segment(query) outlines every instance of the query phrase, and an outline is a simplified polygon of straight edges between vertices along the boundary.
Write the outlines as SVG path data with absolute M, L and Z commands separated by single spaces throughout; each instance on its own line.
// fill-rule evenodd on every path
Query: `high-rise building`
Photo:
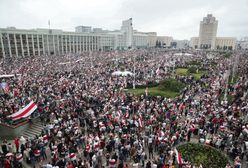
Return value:
M 214 49 L 215 45 L 216 36 L 217 32 L 218 22 L 212 15 L 213 14 L 208 14 L 207 17 L 204 17 L 202 22 L 201 20 L 200 24 L 199 39 L 198 44 L 199 48 L 204 49 Z
M 211 15 L 213 14 L 208 14 L 206 18 L 205 16 L 203 19 L 204 20 L 200 22 L 200 26 L 199 37 L 192 37 L 190 41 L 190 46 L 195 49 L 208 49 L 215 50 L 213 49 L 222 50 L 231 50 L 235 49 L 236 38 L 232 37 L 216 37 L 217 33 L 218 21 Z
M 126 46 L 132 48 L 133 34 L 132 19 L 131 17 L 130 19 L 122 21 L 121 31 L 125 32 L 124 33 L 125 38 L 125 42 Z

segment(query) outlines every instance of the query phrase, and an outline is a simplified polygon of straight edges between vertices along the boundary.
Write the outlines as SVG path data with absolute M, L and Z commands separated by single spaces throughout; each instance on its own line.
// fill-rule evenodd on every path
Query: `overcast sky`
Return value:
M 100 27 L 109 30 L 120 29 L 121 21 L 132 17 L 134 29 L 147 32 L 152 31 L 156 31 L 158 35 L 173 36 L 174 39 L 189 39 L 194 36 L 198 36 L 199 30 L 199 23 L 208 13 L 212 13 L 217 19 L 219 21 L 218 26 L 217 36 L 230 36 L 235 37 L 248 36 L 248 0 L 0 0 L 0 27 L 3 28 L 11 26 L 18 28 L 48 28 L 48 20 L 50 19 L 52 28 L 62 29 L 68 31 L 74 31 L 74 26 L 81 25 L 96 27 Z

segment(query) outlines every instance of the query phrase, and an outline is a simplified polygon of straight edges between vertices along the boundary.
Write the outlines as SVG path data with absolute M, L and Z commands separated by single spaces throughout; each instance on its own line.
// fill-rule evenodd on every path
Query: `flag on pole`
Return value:
M 181 152 L 180 154 L 176 148 L 175 150 L 177 162 L 180 166 L 181 165 L 183 164 L 183 160 L 181 154 Z

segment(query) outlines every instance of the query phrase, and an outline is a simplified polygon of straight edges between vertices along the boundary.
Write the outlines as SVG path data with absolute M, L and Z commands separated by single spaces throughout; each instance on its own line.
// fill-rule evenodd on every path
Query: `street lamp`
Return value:
M 134 57 L 134 65 L 133 63 L 134 69 L 134 74 L 133 85 L 133 89 L 135 89 L 136 83 L 135 85 L 136 81 L 135 82 L 136 78 L 136 64 L 135 66 L 136 62 L 136 54 Z

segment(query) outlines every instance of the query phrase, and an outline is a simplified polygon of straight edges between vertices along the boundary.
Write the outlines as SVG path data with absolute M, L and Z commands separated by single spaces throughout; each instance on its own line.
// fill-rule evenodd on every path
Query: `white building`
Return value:
M 157 42 L 159 42 L 162 46 L 163 47 L 170 47 L 173 40 L 174 39 L 170 36 L 158 36 L 157 38 Z
M 121 32 L 123 32 L 124 33 L 125 45 L 126 46 L 130 48 L 132 48 L 133 36 L 133 31 L 132 22 L 132 18 L 130 18 L 130 19 L 122 21 Z
M 189 41 L 187 40 L 173 40 L 172 43 L 172 47 L 178 49 L 187 49 L 189 46 Z
M 237 49 L 248 50 L 248 37 L 242 37 L 242 39 L 241 37 L 239 41 L 237 41 L 236 45 Z
M 227 50 L 231 50 L 235 49 L 236 42 L 236 38 L 230 37 L 217 37 L 216 40 L 215 45 L 215 49 L 219 50 L 217 49 Z
M 102 49 L 100 43 L 102 37 L 99 35 L 97 35 L 90 33 L 63 32 L 62 30 L 52 29 L 34 29 L 30 30 L 14 29 L 0 29 L 0 57 L 23 57 L 30 56 L 51 55 L 55 54 L 57 55 L 61 54 L 76 53 L 80 53 L 86 51 L 96 51 Z
M 213 14 L 208 14 L 207 17 L 202 18 L 204 19 L 200 23 L 199 37 L 192 37 L 190 41 L 190 46 L 195 49 L 212 49 L 210 50 L 217 49 L 232 50 L 235 48 L 236 38 L 230 37 L 216 37 L 217 33 L 218 21 L 211 15 Z
M 89 33 L 93 30 L 90 29 L 93 29 L 89 26 L 77 26 L 75 29 L 76 32 L 81 33 Z
M 30 30 L 17 29 L 13 27 L 9 28 L 0 28 L 0 58 L 4 57 L 23 57 L 30 56 L 51 55 L 55 54 L 56 55 L 72 53 L 79 53 L 92 51 L 107 50 L 122 50 L 130 48 L 150 48 L 156 46 L 157 34 L 154 32 L 142 32 L 134 31 L 132 25 L 132 20 L 131 18 L 122 22 L 121 30 L 110 31 L 99 28 L 94 28 L 92 32 L 91 26 L 80 26 L 76 27 L 75 32 L 68 32 L 56 29 L 28 29 Z

